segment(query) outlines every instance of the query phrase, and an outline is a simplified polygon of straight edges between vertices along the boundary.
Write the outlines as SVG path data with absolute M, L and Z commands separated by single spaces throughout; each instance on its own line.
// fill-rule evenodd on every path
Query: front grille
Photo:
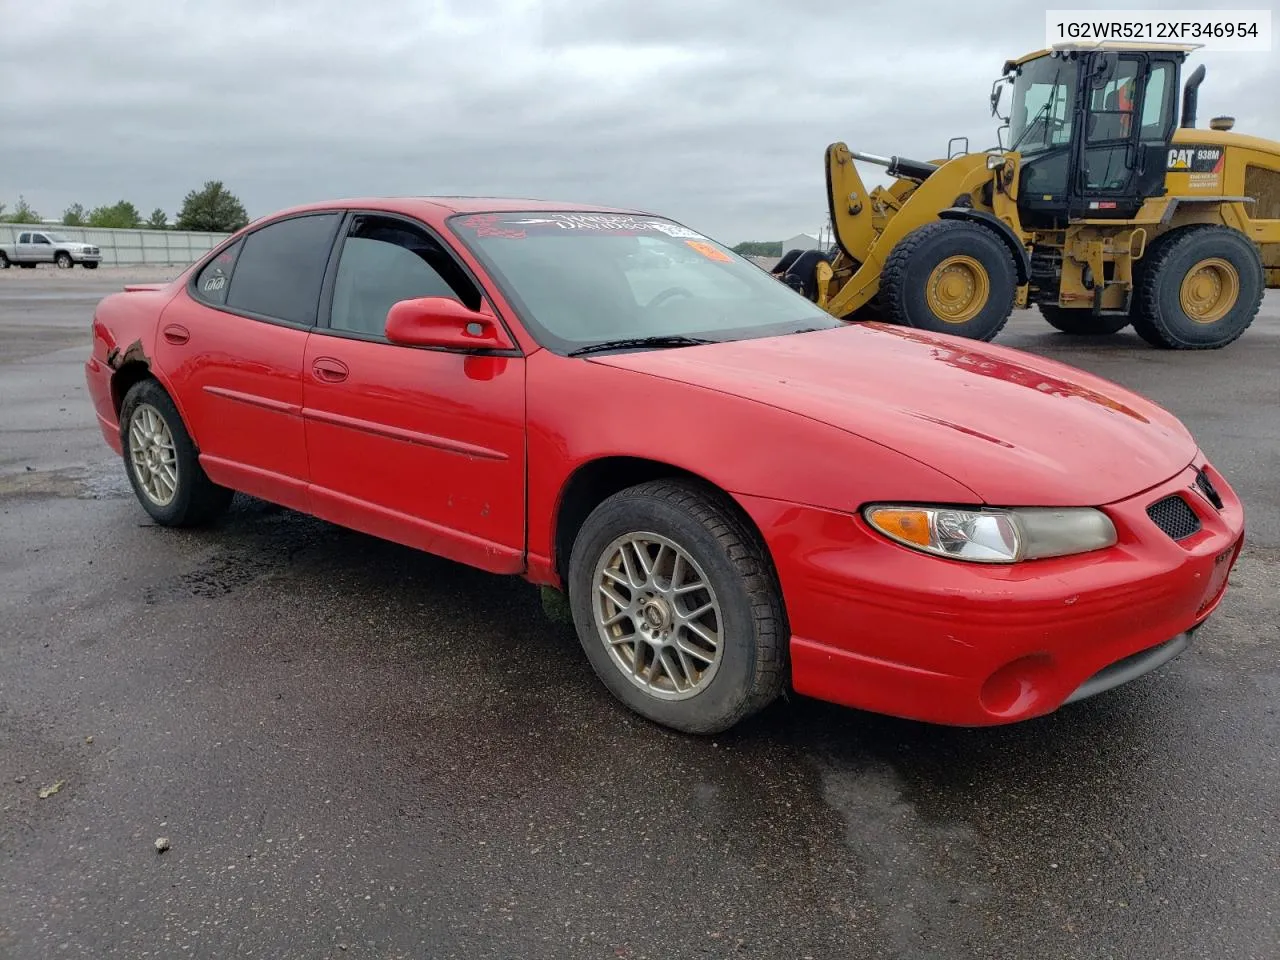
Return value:
M 1179 495 L 1173 494 L 1150 505 L 1147 509 L 1148 517 L 1164 532 L 1174 540 L 1183 540 L 1199 531 L 1202 527 L 1199 518 L 1185 500 Z

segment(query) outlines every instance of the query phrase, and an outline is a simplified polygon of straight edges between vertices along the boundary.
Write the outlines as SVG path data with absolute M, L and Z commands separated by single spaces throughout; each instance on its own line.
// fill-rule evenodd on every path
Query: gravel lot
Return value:
M 73 285 L 73 289 L 92 289 L 100 297 L 103 291 L 127 283 L 159 282 L 171 279 L 179 275 L 186 266 L 180 265 L 101 266 L 91 271 L 76 266 L 69 270 L 62 270 L 50 265 L 39 265 L 34 269 L 24 269 L 16 267 L 0 270 L 0 282 L 18 283 L 24 287 L 29 284 Z
M 1000 341 L 1067 360 L 1139 389 L 1181 415 L 1245 499 L 1251 531 L 1230 595 L 1187 655 L 1129 687 L 1016 727 L 974 731 L 935 728 L 794 700 L 713 741 L 681 737 L 630 718 L 596 684 L 572 636 L 541 618 L 536 591 L 519 581 L 479 573 L 245 499 L 213 530 L 177 533 L 150 525 L 94 426 L 81 372 L 93 302 L 122 283 L 168 279 L 178 268 L 86 271 L 0 270 L 0 866 L 0 957 L 725 958 L 1075 958 L 1275 960 L 1280 939 L 1280 670 L 1280 416 L 1280 299 L 1269 295 L 1263 316 L 1235 347 L 1205 355 L 1154 352 L 1131 335 L 1073 344 L 1031 316 L 1018 315 Z

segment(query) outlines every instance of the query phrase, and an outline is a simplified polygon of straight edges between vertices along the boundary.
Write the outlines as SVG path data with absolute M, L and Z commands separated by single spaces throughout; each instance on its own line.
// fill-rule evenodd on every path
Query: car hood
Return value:
M 793 412 L 889 447 L 952 477 L 988 504 L 1061 506 L 1100 505 L 1131 496 L 1174 476 L 1197 456 L 1197 444 L 1184 426 L 1167 411 L 1116 384 L 1074 368 L 1009 348 L 899 327 L 860 323 L 830 330 L 693 347 L 596 356 L 594 362 L 718 391 Z M 767 456 L 767 438 L 751 438 L 765 445 L 760 453 Z

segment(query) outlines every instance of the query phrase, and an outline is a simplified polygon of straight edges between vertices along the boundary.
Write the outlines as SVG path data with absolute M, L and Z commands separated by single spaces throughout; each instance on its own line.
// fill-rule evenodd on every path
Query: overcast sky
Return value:
M 926 159 L 944 154 L 949 136 L 967 134 L 975 151 L 996 142 L 987 97 L 1004 59 L 1044 46 L 1044 8 L 1024 2 L 921 0 L 863 7 L 854 2 L 798 0 L 349 0 L 263 3 L 259 0 L 0 0 L 0 200 L 12 208 L 20 192 L 44 216 L 60 216 L 65 206 L 130 200 L 146 215 L 158 205 L 174 216 L 187 190 L 220 178 L 256 217 L 291 204 L 343 196 L 451 193 L 529 196 L 631 206 L 666 214 L 729 243 L 815 232 L 825 220 L 823 150 L 840 139 L 856 150 Z M 1200 123 L 1221 112 L 1237 116 L 1237 129 L 1280 139 L 1280 49 L 1267 53 L 1199 53 L 1209 72 L 1201 92 Z

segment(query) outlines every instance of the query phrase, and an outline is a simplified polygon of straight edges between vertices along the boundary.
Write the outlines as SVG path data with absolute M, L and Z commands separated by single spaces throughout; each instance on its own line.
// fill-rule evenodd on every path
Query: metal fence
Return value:
M 229 234 L 159 230 L 117 229 L 18 224 L 0 224 L 0 244 L 16 243 L 18 235 L 22 232 L 33 230 L 56 234 L 72 241 L 97 245 L 101 251 L 103 264 L 110 265 L 187 265 L 216 245 Z

